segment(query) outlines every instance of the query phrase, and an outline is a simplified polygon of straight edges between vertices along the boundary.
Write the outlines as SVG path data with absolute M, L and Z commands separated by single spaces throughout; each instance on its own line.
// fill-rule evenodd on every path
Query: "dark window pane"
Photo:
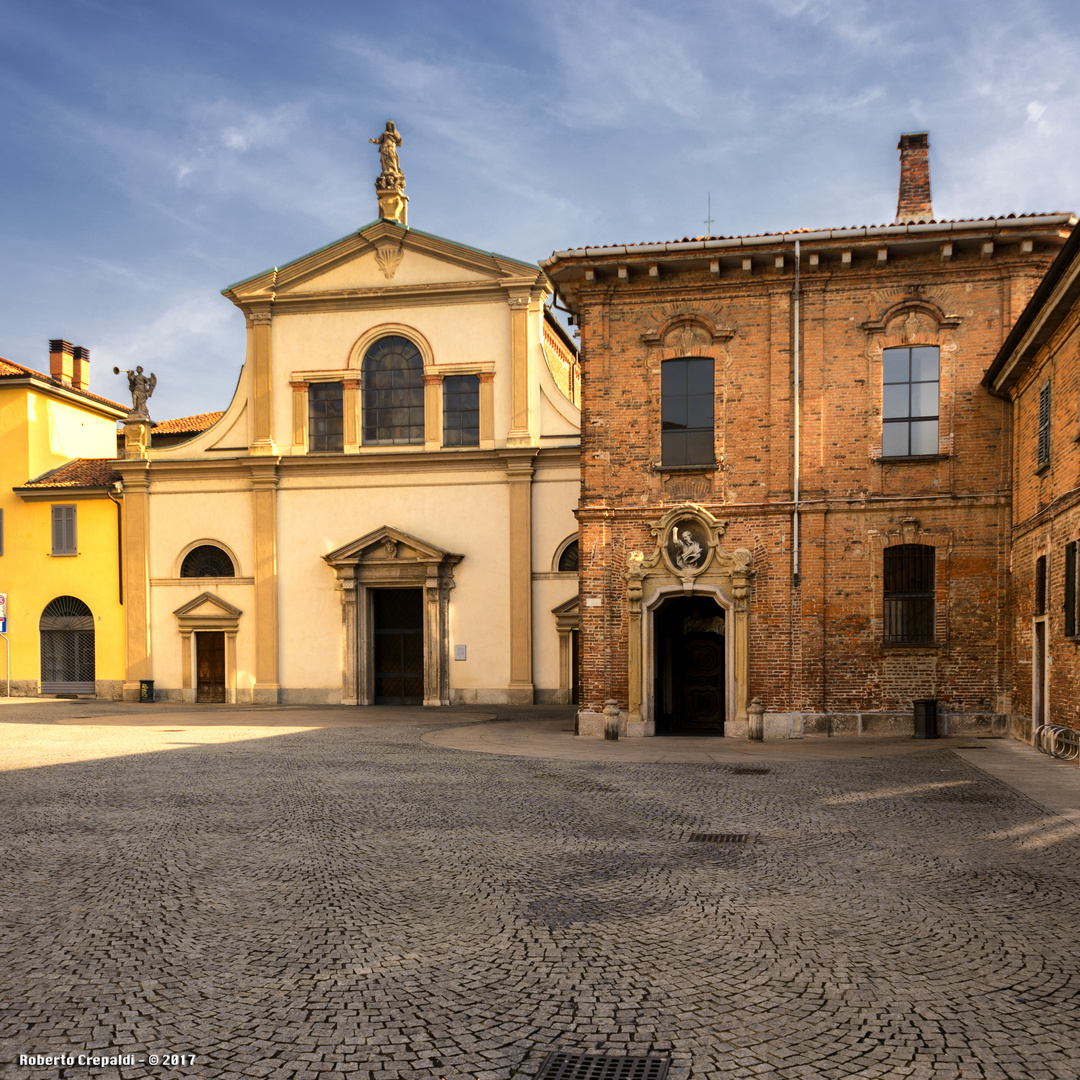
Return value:
M 559 571 L 564 572 L 577 571 L 579 567 L 579 542 L 575 539 L 564 549 L 560 556 L 558 567 Z
M 689 397 L 687 403 L 687 426 L 691 428 L 713 428 L 713 409 L 714 403 L 711 395 L 705 396 L 698 395 Z
M 924 383 L 912 383 L 911 388 L 911 417 L 937 417 L 939 405 L 939 388 L 937 382 L 926 382 Z
M 661 368 L 661 441 L 662 463 L 667 465 L 710 464 L 714 462 L 713 447 L 714 402 L 713 361 L 707 357 L 665 361 Z
M 681 394 L 677 396 L 665 392 L 662 401 L 662 424 L 664 428 L 686 427 L 687 419 L 687 398 Z
M 887 349 L 883 351 L 883 381 L 886 383 L 909 382 L 909 364 L 910 350 L 905 348 Z
M 686 366 L 686 391 L 690 394 L 707 394 L 711 396 L 714 392 L 713 379 L 713 363 L 711 359 L 691 359 L 684 362 Z
M 687 435 L 687 464 L 711 464 L 714 460 L 713 441 L 713 433 L 711 429 L 707 431 L 690 431 Z
M 381 339 L 369 348 L 362 363 L 362 440 L 367 445 L 420 443 L 424 442 L 423 425 L 424 391 L 422 358 L 416 346 L 403 337 L 392 336 Z
M 913 381 L 937 381 L 939 377 L 939 347 L 924 347 L 911 348 L 911 377 Z
M 661 438 L 662 444 L 662 459 L 664 465 L 676 465 L 687 464 L 686 451 L 686 437 L 684 433 L 664 431 Z
M 938 420 L 932 420 L 924 421 L 920 420 L 911 422 L 911 437 L 910 452 L 912 456 L 937 454 L 939 449 L 938 438 Z
M 479 377 L 475 375 L 447 376 L 443 381 L 443 414 L 444 446 L 462 446 L 479 445 Z M 413 416 L 414 423 L 419 419 Z
M 215 545 L 200 545 L 188 553 L 184 558 L 181 569 L 181 577 L 235 577 L 235 570 L 231 559 L 225 551 Z
M 308 389 L 308 447 L 310 452 L 341 452 L 343 448 L 343 388 L 341 383 L 312 383 Z
M 883 417 L 888 418 L 905 418 L 909 416 L 909 386 L 906 382 L 902 384 L 887 385 L 883 387 Z
M 883 424 L 883 438 L 882 453 L 884 457 L 899 456 L 907 456 L 909 452 L 908 445 L 908 422 L 895 422 Z

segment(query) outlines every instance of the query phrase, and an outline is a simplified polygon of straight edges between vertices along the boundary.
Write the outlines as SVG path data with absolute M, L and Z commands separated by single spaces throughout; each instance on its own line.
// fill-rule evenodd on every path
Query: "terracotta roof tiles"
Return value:
M 0 377 L 23 378 L 29 377 L 56 387 L 67 390 L 108 406 L 115 409 L 126 411 L 127 407 L 102 396 L 72 386 L 47 374 L 0 357 Z
M 217 411 L 194 415 L 158 422 L 154 429 L 154 435 L 196 434 L 208 429 L 224 415 L 224 411 Z
M 115 470 L 115 459 L 93 458 L 77 458 L 35 479 L 29 481 L 16 490 L 71 489 L 108 487 L 121 479 L 120 473 Z

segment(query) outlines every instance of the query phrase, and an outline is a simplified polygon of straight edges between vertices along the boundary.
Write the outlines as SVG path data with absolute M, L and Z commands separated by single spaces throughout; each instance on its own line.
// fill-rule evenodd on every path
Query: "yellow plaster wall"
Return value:
M 326 290 L 350 288 L 383 288 L 422 284 L 461 282 L 484 282 L 492 280 L 489 275 L 414 251 L 405 250 L 392 278 L 388 279 L 379 266 L 374 250 L 359 257 L 281 291 L 286 296 Z
M 111 458 L 116 456 L 116 420 L 99 416 L 37 391 L 27 391 L 29 474 L 24 480 L 36 478 L 74 458 L 81 457 Z

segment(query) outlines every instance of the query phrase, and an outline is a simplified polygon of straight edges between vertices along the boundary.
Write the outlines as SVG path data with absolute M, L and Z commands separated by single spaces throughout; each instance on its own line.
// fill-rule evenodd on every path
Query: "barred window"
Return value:
M 1040 467 L 1049 463 L 1050 457 L 1050 382 L 1046 381 L 1040 390 L 1039 402 L 1037 452 L 1037 462 Z
M 480 381 L 477 375 L 445 376 L 442 383 L 443 399 L 443 446 L 478 446 L 480 441 L 480 412 L 479 393 Z
M 579 568 L 579 542 L 576 538 L 564 548 L 559 557 L 558 568 L 559 572 L 577 572 Z
M 308 448 L 310 452 L 343 452 L 343 385 L 339 382 L 316 383 L 309 384 L 308 393 Z
M 883 354 L 883 413 L 882 456 L 889 457 L 936 455 L 939 451 L 939 347 L 919 346 L 884 349 Z
M 77 555 L 76 517 L 76 507 L 72 505 L 53 505 L 52 510 L 52 555 Z
M 180 577 L 235 577 L 235 569 L 230 556 L 222 549 L 214 545 L 201 545 L 189 551 L 182 562 Z
M 661 366 L 662 464 L 667 466 L 692 465 L 710 465 L 715 462 L 714 441 L 714 387 L 713 360 L 709 358 L 689 358 L 665 361 Z
M 1047 595 L 1047 558 L 1044 554 L 1036 558 L 1035 569 L 1034 596 L 1034 616 L 1042 616 L 1046 615 Z
M 1065 545 L 1064 620 L 1064 631 L 1066 637 L 1077 637 L 1078 615 L 1077 579 L 1078 575 L 1078 552 L 1080 552 L 1080 543 L 1073 541 Z
M 362 365 L 363 444 L 368 445 L 389 445 L 422 444 L 424 440 L 424 399 L 423 362 L 420 352 L 412 342 L 400 336 L 389 336 L 379 340 L 367 350 Z
M 935 639 L 935 547 L 924 545 L 906 544 L 889 547 L 884 550 L 884 642 L 898 644 L 932 643 Z

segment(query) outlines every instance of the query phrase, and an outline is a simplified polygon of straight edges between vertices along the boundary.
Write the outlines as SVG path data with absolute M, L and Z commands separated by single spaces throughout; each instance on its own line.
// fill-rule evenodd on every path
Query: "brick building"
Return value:
M 1030 741 L 1033 727 L 1045 721 L 1080 729 L 1080 398 L 1080 232 L 1074 231 L 1013 327 L 985 377 L 983 386 L 1009 401 L 1012 409 L 1012 482 L 1010 644 L 1013 657 L 1011 726 L 1014 736 Z
M 582 482 L 579 510 L 581 653 L 580 733 L 600 734 L 605 703 L 614 702 L 627 736 L 678 730 L 745 735 L 760 698 L 765 736 L 910 732 L 913 700 L 936 699 L 951 732 L 998 729 L 1013 710 L 1010 642 L 1003 632 L 1009 601 L 1011 407 L 980 381 L 1077 219 L 1064 213 L 939 222 L 932 213 L 926 134 L 902 135 L 900 202 L 892 225 L 556 251 L 543 265 L 581 330 Z

